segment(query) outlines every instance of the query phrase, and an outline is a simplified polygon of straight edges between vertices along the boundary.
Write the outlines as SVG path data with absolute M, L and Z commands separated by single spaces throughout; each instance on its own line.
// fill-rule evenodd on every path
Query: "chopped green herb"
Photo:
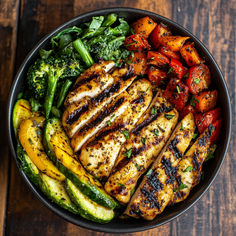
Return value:
M 186 73 L 183 77 L 184 78 L 188 78 L 189 74 L 190 73 Z
M 125 47 L 130 46 L 136 44 L 137 44 L 136 40 L 135 42 L 130 43 L 123 46 L 127 46 Z
M 33 146 L 33 143 L 31 139 L 32 138 L 28 138 L 28 140 L 31 146 L 32 144 Z
M 135 188 L 133 188 L 130 193 L 132 197 L 133 193 L 134 195 L 135 189 Z
M 154 56 L 149 59 L 153 60 L 155 59 L 155 58 Z
M 181 129 L 183 132 L 184 129 L 182 121 L 181 124 Z
M 127 139 L 129 139 L 129 131 L 127 130 L 123 130 L 122 133 L 125 137 Z
M 197 78 L 195 78 L 194 81 L 195 84 L 199 84 L 200 80 Z
M 187 188 L 187 185 L 183 184 L 180 184 L 178 188 L 177 189 L 173 189 L 173 192 L 176 192 L 183 189 Z
M 192 97 L 192 99 L 190 101 L 190 105 L 195 108 L 196 105 L 195 100 L 198 104 L 200 102 L 194 97 Z
M 126 186 L 120 183 L 118 183 L 119 186 L 123 188 L 126 188 Z
M 132 153 L 132 148 L 131 148 L 127 150 L 124 154 L 127 158 L 130 158 Z
M 210 151 L 206 159 L 204 160 L 207 161 L 210 159 L 214 158 L 214 152 Z
M 154 129 L 154 134 L 157 136 L 159 136 L 159 130 L 158 129 Z
M 192 166 L 189 166 L 185 169 L 181 171 L 186 172 L 190 172 L 194 169 L 193 168 Z
M 166 119 L 170 120 L 176 115 L 164 114 L 164 115 L 164 116 Z
M 150 88 L 149 86 L 146 91 L 147 92 Z
M 20 92 L 17 96 L 17 100 L 21 99 L 23 96 L 23 92 Z
M 146 138 L 141 137 L 141 141 L 143 144 L 144 146 L 146 142 Z
M 180 94 L 180 89 L 178 85 L 176 87 L 178 94 Z
M 140 166 L 136 163 L 135 165 L 138 171 L 140 171 Z
M 115 116 L 115 115 L 114 113 L 111 117 L 112 120 Z
M 146 174 L 147 178 L 148 177 L 152 174 L 153 170 L 150 168 Z
M 155 115 L 157 112 L 157 108 L 156 107 L 152 107 L 151 111 L 151 115 Z
M 132 28 L 130 28 L 130 32 L 131 34 L 135 34 L 134 31 L 134 29 Z
M 111 120 L 107 121 L 107 125 L 110 126 L 111 125 L 111 121 L 109 121 Z
M 193 138 L 194 140 L 198 135 L 198 133 L 194 133 Z
M 162 132 L 164 132 L 166 131 L 162 128 L 161 127 L 159 124 L 158 127 Z
M 170 67 L 167 73 L 168 74 L 170 74 L 173 70 L 174 72 L 174 68 Z

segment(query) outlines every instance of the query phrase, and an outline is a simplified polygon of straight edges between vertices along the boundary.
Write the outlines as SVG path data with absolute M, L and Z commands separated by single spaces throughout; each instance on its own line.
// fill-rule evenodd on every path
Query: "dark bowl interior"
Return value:
M 219 104 L 222 110 L 223 121 L 221 137 L 216 151 L 214 160 L 208 161 L 204 166 L 204 179 L 191 192 L 188 198 L 184 201 L 171 207 L 167 207 L 164 212 L 152 221 L 148 221 L 131 219 L 127 219 L 123 220 L 118 218 L 107 224 L 103 225 L 89 221 L 77 215 L 75 215 L 53 203 L 38 189 L 33 185 L 25 174 L 19 169 L 24 179 L 36 196 L 50 209 L 65 219 L 79 226 L 98 231 L 118 233 L 127 232 L 133 232 L 145 230 L 153 228 L 163 224 L 175 218 L 184 212 L 196 203 L 207 190 L 213 181 L 219 171 L 226 153 L 229 142 L 231 130 L 231 111 L 229 95 L 225 81 L 219 68 L 212 56 L 200 41 L 188 31 L 181 26 L 166 18 L 151 12 L 136 9 L 126 8 L 113 8 L 109 9 L 104 9 L 91 12 L 81 15 L 60 26 L 51 33 L 42 39 L 29 54 L 21 66 L 16 76 L 9 96 L 8 113 L 8 126 L 10 147 L 18 167 L 20 166 L 16 156 L 16 141 L 14 135 L 12 124 L 12 112 L 18 93 L 22 90 L 27 70 L 29 66 L 35 59 L 38 55 L 39 49 L 49 46 L 49 39 L 63 29 L 76 25 L 89 20 L 92 16 L 101 15 L 106 15 L 112 12 L 116 13 L 120 16 L 126 18 L 130 23 L 144 16 L 149 16 L 158 22 L 162 22 L 167 25 L 174 34 L 190 36 L 195 43 L 195 45 L 201 57 L 205 59 L 206 63 L 209 67 L 213 78 L 213 86 L 219 90 Z

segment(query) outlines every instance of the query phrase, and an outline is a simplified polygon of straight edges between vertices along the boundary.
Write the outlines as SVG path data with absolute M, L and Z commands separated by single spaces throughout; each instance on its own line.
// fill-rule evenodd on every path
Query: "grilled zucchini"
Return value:
M 114 218 L 115 214 L 113 210 L 102 206 L 93 201 L 86 196 L 68 179 L 66 181 L 66 188 L 69 195 L 72 200 L 77 206 L 79 208 L 79 212 L 81 216 L 89 220 L 91 220 L 100 223 L 107 223 L 111 221 Z
M 76 157 L 70 145 L 70 142 L 62 127 L 60 120 L 56 118 L 48 120 L 45 128 L 44 139 L 45 146 L 48 154 L 52 160 L 60 170 L 60 171 L 78 187 L 82 193 L 92 200 L 101 205 L 108 208 L 114 209 L 117 205 L 116 201 L 109 196 L 103 189 L 101 183 L 93 177 L 88 173 L 85 170 L 80 163 L 76 159 Z

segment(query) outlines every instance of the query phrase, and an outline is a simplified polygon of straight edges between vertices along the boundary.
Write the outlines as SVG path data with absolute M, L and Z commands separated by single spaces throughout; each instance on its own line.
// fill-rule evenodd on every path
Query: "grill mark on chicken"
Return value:
M 114 126 L 109 129 L 102 131 L 104 132 L 99 133 L 99 135 L 95 136 L 95 137 L 91 142 L 87 144 L 87 147 L 95 145 L 100 140 L 104 137 L 111 133 L 115 132 L 116 131 L 120 130 L 125 127 L 125 124 L 124 123 L 120 123 Z
M 155 114 L 151 115 L 145 120 L 141 123 L 136 126 L 132 131 L 132 133 L 134 133 L 136 135 L 145 127 L 149 125 L 149 124 L 157 119 L 162 113 L 166 113 L 171 111 L 172 109 L 173 111 L 173 106 L 167 106 L 164 104 L 163 103 L 159 109 L 158 108 Z
M 131 101 L 131 104 L 136 104 L 143 103 L 145 99 L 143 95 L 140 95 L 139 97 Z
M 166 184 L 173 184 L 175 180 L 175 173 L 176 175 L 177 168 L 172 166 L 172 161 L 171 163 L 170 159 L 163 157 L 161 161 L 161 165 L 162 164 L 166 174 L 168 177 L 167 181 L 166 179 Z
M 120 89 L 121 85 L 121 82 L 120 81 L 116 82 L 117 83 L 111 85 L 111 86 L 107 88 L 101 93 L 94 98 L 91 99 L 93 103 L 97 104 L 101 102 L 105 99 L 109 97 Z
M 152 174 L 148 176 L 147 181 L 148 184 L 152 187 L 155 192 L 158 192 L 163 189 L 163 185 L 160 181 L 158 177 L 159 174 L 157 172 L 153 172 Z M 146 185 L 145 183 L 144 187 Z
M 93 79 L 98 78 L 96 77 L 100 76 L 100 74 L 96 72 L 93 72 L 92 74 L 87 77 L 84 78 L 79 81 L 72 86 L 71 92 L 75 90 L 82 85 L 89 82 Z
M 144 214 L 143 213 L 140 209 L 139 206 L 138 206 L 134 204 L 132 204 L 131 207 L 130 214 L 134 215 L 138 215 L 136 216 L 140 217 Z
M 89 130 L 91 126 L 92 127 L 95 127 L 97 125 L 103 120 L 111 114 L 117 109 L 121 106 L 125 99 L 126 98 L 122 97 L 121 98 L 117 100 L 115 104 L 111 107 L 105 109 L 100 116 L 97 116 L 97 118 L 88 124 L 81 128 L 78 132 L 78 133 L 82 133 Z
M 75 109 L 72 113 L 70 113 L 66 120 L 66 123 L 70 125 L 71 125 L 76 121 L 78 120 L 80 116 L 88 110 L 88 104 L 87 104 L 83 106 L 78 108 L 79 109 Z
M 173 140 L 171 140 L 168 146 L 168 148 L 174 155 L 176 159 L 182 158 L 182 154 L 178 149 L 176 146 L 179 142 L 178 136 L 177 138 L 176 136 Z
M 144 186 L 141 190 L 141 192 L 144 196 L 148 202 L 149 203 L 149 207 L 153 209 L 157 208 L 159 211 L 161 207 L 161 204 L 157 201 L 154 191 L 151 191 L 147 189 L 145 185 Z
M 195 152 L 192 157 L 192 160 L 193 166 L 195 170 L 196 171 L 200 171 L 201 169 L 201 165 L 202 163 L 198 161 L 198 158 Z M 201 146 L 200 143 L 199 145 Z M 204 135 L 203 137 L 205 137 Z

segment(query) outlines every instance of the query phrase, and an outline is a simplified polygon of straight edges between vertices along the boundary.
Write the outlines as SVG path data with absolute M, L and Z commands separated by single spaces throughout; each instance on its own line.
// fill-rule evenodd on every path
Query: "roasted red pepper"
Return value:
M 165 80 L 167 76 L 165 71 L 163 71 L 155 67 L 151 66 L 150 67 L 148 70 L 148 77 L 151 82 L 155 83 L 156 86 L 159 86 L 161 82 Z
M 182 79 L 183 75 L 184 77 L 185 72 L 184 68 L 180 61 L 176 60 L 172 58 L 171 57 L 170 66 L 170 70 L 168 70 L 172 72 L 170 73 L 174 73 L 177 78 Z
M 154 65 L 160 68 L 164 68 L 168 66 L 169 62 L 169 59 L 165 56 L 162 54 L 158 52 L 152 51 L 148 51 L 147 58 L 147 60 L 148 64 L 153 65 Z
M 210 131 L 211 129 L 211 134 L 210 141 L 212 144 L 217 142 L 219 138 L 221 129 L 222 119 L 220 119 L 216 121 L 211 125 L 209 127 Z
M 129 36 L 125 39 L 124 43 L 124 47 L 125 45 L 127 49 L 133 51 L 137 51 L 150 50 L 151 47 L 146 39 L 146 38 L 141 35 L 137 34 L 134 34 Z
M 183 119 L 187 114 L 191 113 L 195 114 L 195 110 L 194 110 L 193 106 L 192 106 L 188 104 L 188 105 L 185 106 L 182 110 L 180 114 L 180 118 Z

